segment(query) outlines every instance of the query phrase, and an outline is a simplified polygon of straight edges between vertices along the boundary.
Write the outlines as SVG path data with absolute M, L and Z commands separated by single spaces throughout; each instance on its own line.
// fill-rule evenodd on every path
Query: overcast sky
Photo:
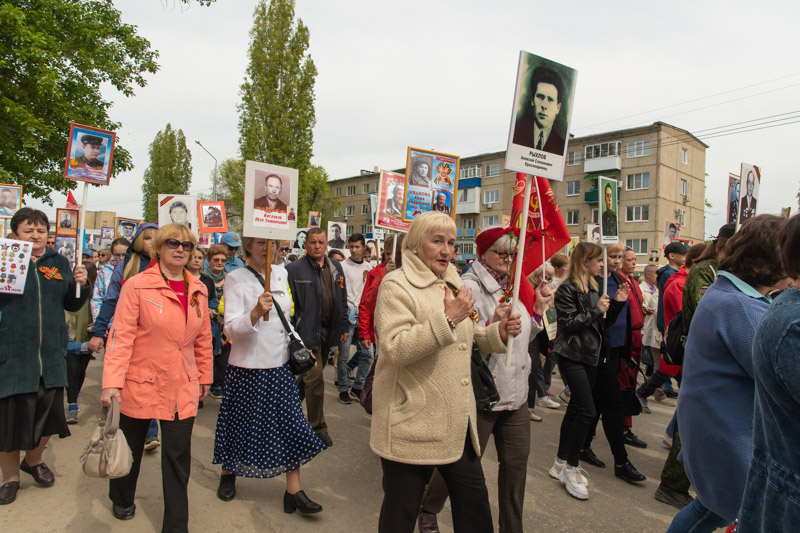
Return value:
M 796 2 L 772 0 L 767 7 L 748 2 L 718 1 L 631 2 L 447 1 L 297 0 L 296 13 L 310 29 L 310 53 L 317 67 L 314 163 L 325 167 L 333 180 L 358 174 L 361 169 L 404 167 L 408 145 L 468 156 L 506 148 L 519 50 L 524 49 L 579 70 L 571 131 L 578 136 L 664 121 L 699 135 L 717 127 L 793 112 L 800 119 L 800 40 L 794 38 L 800 7 Z M 117 140 L 132 153 L 135 169 L 116 178 L 108 188 L 90 190 L 88 210 L 112 209 L 120 216 L 140 218 L 142 175 L 149 163 L 148 144 L 168 122 L 185 132 L 192 154 L 192 192 L 210 192 L 214 161 L 193 141 L 198 140 L 219 160 L 237 156 L 239 87 L 244 77 L 255 0 L 219 0 L 212 7 L 178 6 L 176 0 L 114 0 L 126 23 L 134 24 L 159 52 L 160 69 L 132 99 L 106 91 L 115 104 L 109 113 L 122 124 Z M 714 206 L 707 212 L 706 233 L 714 233 L 724 221 L 728 172 L 738 173 L 742 161 L 762 166 L 760 213 L 777 213 L 787 205 L 796 213 L 800 173 L 798 139 L 800 123 L 707 139 L 707 198 Z M 63 207 L 64 196 L 53 195 L 54 206 Z

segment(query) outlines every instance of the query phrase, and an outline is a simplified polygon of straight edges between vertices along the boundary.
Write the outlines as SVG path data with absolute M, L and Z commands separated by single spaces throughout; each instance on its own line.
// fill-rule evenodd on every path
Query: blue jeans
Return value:
M 337 365 L 338 392 L 347 392 L 349 387 L 348 376 L 348 362 L 351 344 L 355 343 L 357 349 L 353 359 L 358 361 L 358 369 L 353 388 L 357 390 L 362 389 L 373 360 L 373 353 L 372 348 L 365 350 L 360 344 L 358 337 L 358 331 L 356 326 L 358 321 L 358 308 L 348 308 L 348 322 L 346 332 L 348 333 L 348 337 L 346 341 L 339 346 L 339 357 Z
M 666 533 L 713 533 L 716 529 L 730 525 L 728 521 L 709 510 L 696 498 L 692 502 L 677 513 Z
M 158 436 L 159 430 L 158 420 L 156 419 L 151 419 L 149 427 L 147 432 L 146 437 L 157 436 Z

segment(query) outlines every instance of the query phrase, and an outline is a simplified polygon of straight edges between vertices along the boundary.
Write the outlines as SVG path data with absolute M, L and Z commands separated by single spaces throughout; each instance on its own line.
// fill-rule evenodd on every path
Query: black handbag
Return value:
M 481 357 L 477 344 L 473 343 L 471 359 L 471 371 L 473 388 L 477 409 L 483 411 L 491 411 L 494 406 L 499 402 L 500 398 L 492 373 Z
M 273 305 L 283 325 L 290 342 L 289 345 L 289 365 L 293 375 L 297 375 L 302 374 L 314 368 L 316 360 L 312 353 L 306 348 L 301 339 L 298 338 L 290 327 L 277 301 L 273 298 Z M 248 265 L 246 268 L 252 272 L 263 286 L 265 285 L 265 278 Z

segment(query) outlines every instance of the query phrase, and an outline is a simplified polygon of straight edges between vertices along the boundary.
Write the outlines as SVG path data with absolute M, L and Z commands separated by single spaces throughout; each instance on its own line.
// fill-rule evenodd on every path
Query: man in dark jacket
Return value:
M 310 228 L 305 245 L 307 254 L 287 267 L 295 312 L 292 318 L 292 324 L 307 348 L 311 349 L 318 363 L 315 367 L 297 378 L 301 400 L 307 396 L 307 415 L 309 423 L 326 446 L 332 446 L 332 441 L 328 433 L 323 411 L 324 401 L 324 390 L 323 371 L 331 346 L 343 343 L 347 337 L 345 330 L 348 312 L 344 272 L 339 262 L 326 257 L 327 239 L 325 232 L 320 228 Z
M 659 300 L 657 314 L 657 328 L 663 336 L 665 327 L 663 305 L 663 295 L 664 285 L 669 278 L 676 273 L 685 262 L 686 255 L 688 251 L 685 245 L 681 242 L 672 242 L 666 246 L 664 253 L 664 257 L 668 260 L 668 264 L 660 268 L 657 272 L 657 284 L 659 291 Z

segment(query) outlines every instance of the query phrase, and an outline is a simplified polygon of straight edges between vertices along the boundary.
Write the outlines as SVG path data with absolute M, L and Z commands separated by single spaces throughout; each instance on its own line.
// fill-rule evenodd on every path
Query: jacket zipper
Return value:
M 600 353 L 602 350 L 602 333 L 598 332 L 594 325 L 594 323 L 593 322 L 590 326 L 592 329 L 600 335 L 600 346 L 597 351 L 596 355 L 599 361 L 599 358 Z M 584 307 L 581 299 L 579 294 L 578 298 L 578 302 L 581 307 L 582 312 L 586 313 L 585 307 Z
M 161 314 L 163 310 L 163 306 L 147 298 L 143 298 L 144 300 L 145 301 L 150 303 L 158 307 L 159 309 L 159 314 Z
M 38 273 L 35 273 L 35 277 L 37 282 L 38 311 L 39 323 L 39 335 L 38 356 L 40 375 L 41 377 L 43 374 L 43 366 L 41 353 L 42 337 L 42 322 L 41 299 L 41 283 L 39 279 Z

